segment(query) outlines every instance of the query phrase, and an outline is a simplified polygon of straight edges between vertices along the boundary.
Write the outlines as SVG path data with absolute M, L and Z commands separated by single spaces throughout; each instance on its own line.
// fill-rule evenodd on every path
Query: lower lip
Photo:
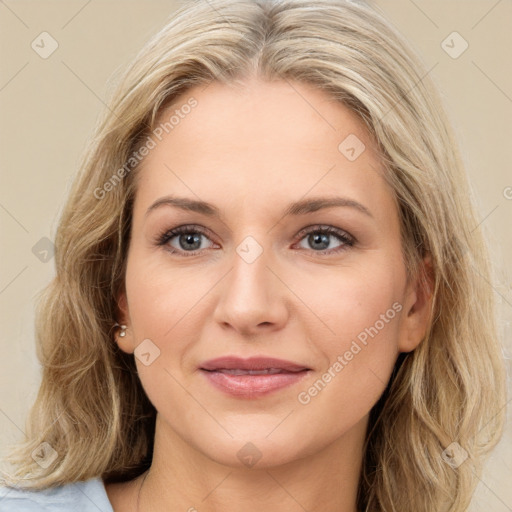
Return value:
M 244 398 L 256 398 L 290 386 L 299 382 L 309 373 L 309 370 L 304 371 L 262 375 L 235 375 L 213 371 L 201 370 L 212 385 L 224 392 L 233 396 Z

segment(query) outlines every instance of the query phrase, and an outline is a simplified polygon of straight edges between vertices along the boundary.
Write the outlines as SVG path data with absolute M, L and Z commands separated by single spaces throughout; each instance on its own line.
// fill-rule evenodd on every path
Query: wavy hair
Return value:
M 483 456 L 498 442 L 504 424 L 505 376 L 500 343 L 497 334 L 490 263 L 476 216 L 460 154 L 436 87 L 420 58 L 410 48 L 410 43 L 373 7 L 354 0 L 191 0 L 177 10 L 159 32 L 150 39 L 112 89 L 107 107 L 95 130 L 61 216 L 55 238 L 56 276 L 40 296 L 37 306 L 36 333 L 43 380 L 27 422 L 26 439 L 14 448 L 7 460 L 16 468 L 2 479 L 9 485 L 40 489 L 100 476 L 108 482 L 128 480 L 144 472 L 151 463 L 156 412 L 140 384 L 133 357 L 122 352 L 114 341 L 112 329 L 119 312 L 116 299 L 123 288 L 138 164 L 133 158 L 151 138 L 165 108 L 194 85 L 218 81 L 229 84 L 253 75 L 264 80 L 298 81 L 314 85 L 355 112 L 378 143 L 384 168 L 399 208 L 404 259 L 409 277 L 426 276 L 425 257 L 431 258 L 433 299 L 429 331 L 415 351 L 400 355 L 387 388 L 371 412 L 358 495 L 358 507 L 366 512 L 442 511 L 457 512 L 466 510 L 482 467 Z M 30 455 L 45 441 L 59 454 L 50 467 L 40 467 Z M 469 457 L 459 466 L 449 458 L 455 454 Z

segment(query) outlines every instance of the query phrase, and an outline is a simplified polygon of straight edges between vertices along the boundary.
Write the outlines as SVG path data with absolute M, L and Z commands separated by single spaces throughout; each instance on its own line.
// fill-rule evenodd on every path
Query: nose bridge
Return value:
M 264 248 L 252 237 L 248 236 L 237 246 L 232 258 L 232 269 L 223 281 L 221 293 L 215 312 L 216 321 L 223 324 L 229 324 L 237 330 L 249 333 L 262 326 L 280 326 L 286 317 L 286 306 L 282 296 L 283 292 L 283 287 L 270 269 L 272 257 L 269 249 Z

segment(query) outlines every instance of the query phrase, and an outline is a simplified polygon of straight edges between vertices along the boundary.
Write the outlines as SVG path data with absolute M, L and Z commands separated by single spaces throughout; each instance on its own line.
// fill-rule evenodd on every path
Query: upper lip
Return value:
M 211 371 L 223 369 L 259 370 L 272 369 L 280 369 L 284 371 L 297 372 L 311 369 L 303 365 L 289 361 L 270 357 L 258 357 L 242 358 L 235 356 L 225 356 L 205 361 L 200 365 L 200 369 Z

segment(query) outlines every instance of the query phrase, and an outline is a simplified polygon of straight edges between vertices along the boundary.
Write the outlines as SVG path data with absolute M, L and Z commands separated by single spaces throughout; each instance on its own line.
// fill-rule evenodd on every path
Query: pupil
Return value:
M 187 235 L 182 235 L 180 239 L 180 244 L 183 245 L 182 246 L 187 244 L 196 245 L 196 247 L 192 247 L 192 249 L 196 249 L 200 247 L 200 235 L 198 234 L 185 234 Z M 184 244 L 181 244 L 181 243 L 184 239 Z
M 322 234 L 310 235 L 310 239 L 313 243 L 313 245 L 317 243 L 324 244 L 324 247 L 316 247 L 322 249 L 328 248 L 329 244 L 328 237 L 329 239 L 329 235 L 324 233 L 320 233 Z

